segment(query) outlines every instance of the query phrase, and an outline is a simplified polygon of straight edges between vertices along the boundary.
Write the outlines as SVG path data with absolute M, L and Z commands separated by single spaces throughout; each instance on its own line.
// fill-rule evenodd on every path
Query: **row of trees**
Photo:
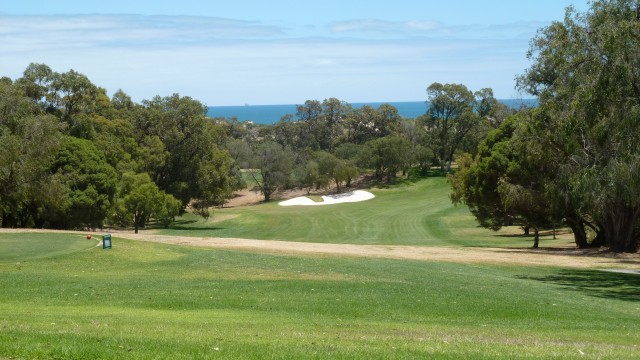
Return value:
M 5 77 L 0 80 L 0 226 L 8 227 L 98 228 L 107 221 L 115 225 L 141 227 L 152 217 L 165 225 L 188 206 L 206 217 L 209 206 L 222 204 L 242 184 L 237 166 L 225 148 L 225 129 L 206 119 L 206 108 L 199 101 L 177 95 L 158 97 L 136 104 L 120 90 L 110 100 L 103 89 L 91 83 L 87 77 L 72 70 L 65 73 L 56 73 L 44 64 L 30 64 L 21 78 L 14 81 Z
M 640 246 L 640 54 L 640 4 L 630 0 L 593 1 L 589 12 L 579 13 L 569 7 L 563 21 L 543 28 L 533 40 L 529 56 L 533 64 L 518 80 L 519 87 L 538 97 L 540 105 L 537 109 L 521 113 L 507 120 L 481 143 L 476 156 L 466 155 L 459 158 L 460 170 L 451 177 L 453 202 L 466 202 L 483 226 L 495 229 L 512 222 L 533 228 L 537 235 L 538 229 L 563 223 L 572 228 L 576 244 L 580 248 L 605 245 L 617 252 L 636 252 Z
M 462 149 L 473 153 L 478 142 L 507 115 L 506 107 L 496 101 L 490 89 L 484 89 L 474 94 L 462 85 L 433 83 L 428 90 L 429 112 L 416 119 L 403 119 L 392 105 L 356 108 L 338 99 L 309 100 L 274 125 L 253 127 L 233 120 L 206 118 L 206 106 L 196 100 L 176 94 L 135 103 L 121 90 L 109 98 L 105 90 L 95 85 L 85 76 L 72 70 L 59 74 L 43 64 L 30 64 L 20 79 L 1 78 L 0 88 L 0 225 L 6 227 L 98 228 L 107 222 L 113 225 L 143 227 L 151 218 L 166 226 L 180 212 L 190 208 L 194 213 L 207 217 L 212 206 L 220 206 L 244 185 L 240 168 L 253 177 L 267 201 L 279 188 L 304 187 L 308 192 L 334 185 L 339 193 L 363 172 L 372 171 L 380 180 L 393 181 L 397 174 L 417 165 L 425 172 L 435 163 L 443 170 L 450 169 L 454 154 Z

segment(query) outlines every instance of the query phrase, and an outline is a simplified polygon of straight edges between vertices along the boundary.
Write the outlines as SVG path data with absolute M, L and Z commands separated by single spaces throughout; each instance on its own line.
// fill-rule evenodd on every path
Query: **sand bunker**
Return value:
M 307 197 L 298 197 L 284 201 L 280 202 L 279 205 L 284 206 L 292 206 L 301 205 L 305 206 L 328 205 L 341 203 L 358 202 L 369 200 L 375 197 L 372 193 L 362 190 L 357 190 L 352 192 L 341 194 L 325 196 L 322 196 L 323 202 L 317 202 Z

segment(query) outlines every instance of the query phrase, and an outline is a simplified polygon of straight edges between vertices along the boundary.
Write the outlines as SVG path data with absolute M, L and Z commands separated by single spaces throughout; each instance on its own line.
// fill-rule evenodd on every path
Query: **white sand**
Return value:
M 322 196 L 323 202 L 316 202 L 311 199 L 307 197 L 299 197 L 280 202 L 279 205 L 284 206 L 290 206 L 301 205 L 305 206 L 328 205 L 342 203 L 355 202 L 359 202 L 369 200 L 375 197 L 372 193 L 362 190 L 357 190 L 352 192 L 341 194 L 326 196 Z

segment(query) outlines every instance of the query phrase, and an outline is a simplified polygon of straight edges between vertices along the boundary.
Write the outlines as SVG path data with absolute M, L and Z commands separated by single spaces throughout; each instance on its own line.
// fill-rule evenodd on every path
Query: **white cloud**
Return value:
M 56 71 L 66 71 L 71 68 L 87 75 L 94 83 L 107 89 L 111 95 L 120 87 L 137 100 L 179 92 L 213 105 L 252 103 L 256 104 L 302 102 L 307 99 L 337 97 L 350 102 L 419 100 L 424 98 L 425 88 L 434 81 L 464 83 L 471 89 L 493 87 L 497 96 L 507 97 L 512 94 L 513 76 L 526 68 L 525 52 L 529 42 L 518 34 L 529 32 L 530 25 L 510 24 L 494 27 L 448 27 L 436 22 L 426 21 L 395 22 L 378 20 L 356 20 L 330 24 L 327 28 L 306 28 L 303 36 L 289 28 L 256 22 L 206 17 L 116 15 L 77 15 L 73 16 L 0 16 L 0 38 L 2 42 L 3 76 L 18 77 L 30 62 L 46 63 Z M 448 31 L 450 36 L 440 36 Z
M 399 22 L 376 19 L 356 19 L 354 20 L 334 22 L 328 25 L 331 32 L 336 33 L 366 33 L 380 35 L 392 35 L 418 33 L 432 33 L 443 25 L 434 21 L 420 21 L 416 20 Z
M 479 25 L 475 24 L 450 26 L 438 21 L 415 20 L 409 21 L 391 21 L 376 19 L 356 19 L 331 23 L 327 26 L 331 33 L 339 35 L 357 35 L 368 37 L 372 36 L 380 38 L 402 38 L 420 36 L 463 39 L 483 39 L 487 40 L 501 38 L 516 38 L 524 36 L 528 38 L 534 35 L 537 29 L 546 24 L 539 22 L 517 22 L 488 25 Z
M 199 42 L 230 39 L 269 38 L 285 34 L 283 28 L 253 22 L 209 17 L 183 16 L 102 15 L 87 15 L 53 16 L 0 16 L 0 36 L 14 49 L 20 50 L 50 48 L 62 46 L 77 46 L 142 45 Z

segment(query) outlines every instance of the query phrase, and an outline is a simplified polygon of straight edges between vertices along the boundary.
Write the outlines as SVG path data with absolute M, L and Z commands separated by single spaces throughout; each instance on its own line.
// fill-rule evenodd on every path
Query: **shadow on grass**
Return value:
M 597 270 L 589 270 L 570 269 L 564 270 L 557 274 L 541 277 L 524 277 L 522 278 L 558 285 L 567 289 L 580 292 L 590 296 L 609 299 L 614 299 L 637 302 L 640 301 L 640 274 L 634 273 L 622 273 Z
M 403 185 L 412 185 L 424 179 L 435 177 L 446 177 L 448 173 L 432 169 L 427 171 L 423 171 L 417 168 L 413 168 L 403 175 L 399 175 L 390 179 L 385 176 L 379 178 L 372 175 L 368 177 L 364 180 L 364 183 L 368 183 L 369 187 L 374 187 L 382 189 L 385 189 Z
M 183 231 L 209 231 L 222 230 L 225 229 L 221 227 L 209 226 L 186 226 L 176 225 L 172 225 L 164 229 L 170 230 Z

